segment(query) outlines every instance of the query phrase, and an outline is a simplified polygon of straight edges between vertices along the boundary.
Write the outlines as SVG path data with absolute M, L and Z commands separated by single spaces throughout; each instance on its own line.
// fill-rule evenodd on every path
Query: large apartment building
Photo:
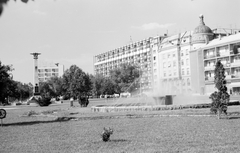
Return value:
M 155 37 L 151 37 L 146 39 L 131 43 L 121 47 L 112 50 L 98 55 L 94 57 L 94 73 L 97 74 L 101 74 L 106 77 L 109 76 L 109 73 L 111 69 L 118 68 L 121 64 L 125 63 L 134 64 L 138 66 L 142 72 L 141 79 L 140 77 L 141 86 L 141 90 L 143 91 L 148 90 L 152 90 L 153 77 L 155 73 L 156 76 L 157 74 L 157 65 L 156 65 L 158 46 L 164 37 L 165 36 L 157 36 Z

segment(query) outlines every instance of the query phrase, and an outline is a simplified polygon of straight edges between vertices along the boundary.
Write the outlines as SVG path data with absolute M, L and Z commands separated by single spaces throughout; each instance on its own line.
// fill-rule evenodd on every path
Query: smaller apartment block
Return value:
M 46 66 L 38 67 L 38 76 L 39 82 L 43 82 L 46 81 L 52 77 L 59 77 L 63 75 L 64 71 L 64 67 L 63 65 L 55 64 L 57 65 L 50 66 Z

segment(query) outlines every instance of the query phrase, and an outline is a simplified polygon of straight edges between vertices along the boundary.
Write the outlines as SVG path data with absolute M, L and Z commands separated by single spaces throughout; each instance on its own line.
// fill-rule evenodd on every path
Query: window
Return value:
M 170 58 L 170 54 L 168 54 L 168 58 Z
M 181 56 L 184 56 L 184 54 L 182 50 L 181 51 Z
M 164 72 L 164 77 L 166 77 L 166 72 Z
M 187 85 L 190 86 L 190 79 L 188 77 L 187 81 Z
M 170 70 L 169 72 L 169 76 L 171 76 L 172 75 Z
M 164 60 L 166 58 L 164 53 L 162 57 L 163 57 Z
M 186 59 L 186 64 L 188 67 L 189 63 L 189 59 Z
M 173 67 L 177 66 L 176 65 L 176 61 L 173 61 Z
M 156 66 L 156 62 L 154 62 L 153 65 Z
M 182 75 L 184 75 L 184 69 L 182 69 Z
M 189 75 L 189 68 L 187 68 L 187 75 Z
M 163 62 L 163 68 L 166 68 L 166 64 L 167 63 Z
M 176 71 L 174 71 L 173 76 L 176 76 Z
M 189 53 L 188 48 L 186 51 L 186 55 L 190 54 Z
M 184 60 L 181 60 L 181 65 L 184 65 Z
M 172 56 L 175 57 L 175 53 L 174 52 Z
M 182 85 L 185 86 L 185 80 L 182 80 Z
M 156 56 L 154 56 L 153 59 L 156 60 Z
M 168 65 L 168 67 L 171 67 L 171 62 L 169 60 Z

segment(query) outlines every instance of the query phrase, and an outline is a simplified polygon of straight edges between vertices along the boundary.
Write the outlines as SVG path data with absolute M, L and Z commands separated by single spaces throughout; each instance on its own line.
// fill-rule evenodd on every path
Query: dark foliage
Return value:
M 78 101 L 81 107 L 87 107 L 89 103 L 89 99 L 88 101 L 89 97 L 90 96 L 84 96 L 86 95 L 82 96 L 79 96 Z
M 5 5 L 10 1 L 8 0 L 0 0 L 0 16 L 1 16 L 4 8 L 4 4 Z M 29 1 L 27 0 L 20 0 L 24 3 L 27 3 Z M 16 1 L 17 0 L 15 0 L 15 1 Z
M 49 106 L 51 103 L 51 97 L 47 96 L 42 96 L 40 99 L 39 97 L 37 101 L 38 103 L 41 107 L 45 106 Z
M 62 80 L 62 89 L 64 93 L 64 95 L 69 95 L 70 97 L 74 97 L 74 99 L 80 95 L 81 95 L 84 93 L 90 93 L 92 89 L 92 83 L 90 79 L 90 75 L 82 71 L 83 70 L 78 67 L 79 66 L 73 65 L 71 67 L 64 72 Z
M 227 107 L 230 97 L 230 96 L 227 91 L 225 76 L 225 70 L 220 60 L 216 64 L 216 66 L 214 72 L 215 76 L 214 77 L 215 88 L 216 87 L 218 91 L 215 91 L 215 92 L 211 94 L 209 98 L 212 100 L 211 109 L 210 108 L 211 113 L 215 113 L 215 115 L 218 111 L 220 117 L 221 112 L 222 113 L 227 114 Z
M 104 129 L 101 135 L 103 141 L 106 142 L 110 140 L 110 135 L 113 134 L 113 130 L 109 127 L 108 129 L 104 127 Z

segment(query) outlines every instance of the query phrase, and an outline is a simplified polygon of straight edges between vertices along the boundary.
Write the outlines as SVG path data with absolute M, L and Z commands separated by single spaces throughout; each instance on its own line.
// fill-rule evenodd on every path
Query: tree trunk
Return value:
M 219 109 L 217 112 L 218 119 L 221 119 L 221 113 Z

